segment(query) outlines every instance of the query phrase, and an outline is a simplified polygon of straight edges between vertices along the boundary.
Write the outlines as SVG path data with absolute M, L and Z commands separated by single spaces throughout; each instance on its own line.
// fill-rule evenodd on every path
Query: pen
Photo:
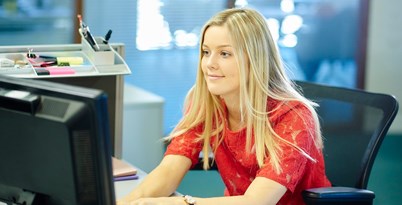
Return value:
M 98 45 L 90 32 L 90 30 L 88 26 L 83 22 L 82 17 L 79 13 L 77 16 L 78 20 L 79 18 L 80 28 L 81 26 L 81 31 L 84 37 L 92 47 L 95 51 L 99 51 L 100 49 L 99 45 Z

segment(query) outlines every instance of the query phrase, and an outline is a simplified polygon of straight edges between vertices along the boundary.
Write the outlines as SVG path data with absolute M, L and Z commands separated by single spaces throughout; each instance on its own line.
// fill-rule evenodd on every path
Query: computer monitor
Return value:
M 34 204 L 47 205 L 51 204 L 64 205 L 104 205 L 115 204 L 115 197 L 112 170 L 111 151 L 107 104 L 107 96 L 103 91 L 51 82 L 10 77 L 0 75 L 0 201 L 9 204 Z

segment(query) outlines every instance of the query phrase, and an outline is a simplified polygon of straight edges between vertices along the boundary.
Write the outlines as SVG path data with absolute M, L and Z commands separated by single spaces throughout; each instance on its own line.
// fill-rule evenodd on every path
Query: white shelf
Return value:
M 19 59 L 22 61 L 26 62 L 26 65 L 18 67 L 0 67 L 0 74 L 3 74 L 15 77 L 26 78 L 46 78 L 69 77 L 95 76 L 114 75 L 123 75 L 132 74 L 130 69 L 124 60 L 115 49 L 120 49 L 118 45 L 110 44 L 110 51 L 105 51 L 97 52 L 86 49 L 87 45 L 83 44 L 54 45 L 40 46 L 42 45 L 24 46 L 0 46 L 0 58 L 10 59 L 13 60 L 12 56 Z M 68 68 L 74 70 L 74 74 L 41 75 L 38 75 L 35 71 L 38 67 L 29 62 L 26 56 L 28 49 L 32 49 L 34 54 L 58 57 L 79 57 L 83 58 L 83 62 L 81 65 L 61 66 L 56 66 L 56 68 Z M 105 55 L 114 58 L 108 63 L 99 63 L 96 58 L 93 58 L 94 54 L 97 58 L 102 59 Z

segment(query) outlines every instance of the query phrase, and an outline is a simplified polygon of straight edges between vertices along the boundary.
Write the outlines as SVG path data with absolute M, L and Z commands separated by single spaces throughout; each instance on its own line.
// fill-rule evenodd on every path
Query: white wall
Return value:
M 366 75 L 366 89 L 370 91 L 387 93 L 395 95 L 398 99 L 400 103 L 400 107 L 402 107 L 402 9 L 402 0 L 370 0 L 369 22 L 368 35 L 368 45 Z M 393 124 L 390 129 L 390 133 L 402 133 L 402 108 L 400 108 L 399 112 Z
M 124 87 L 124 100 L 123 121 L 122 154 L 122 159 L 140 168 L 147 173 L 151 172 L 160 162 L 163 157 L 164 152 L 163 133 L 163 108 L 165 100 L 161 97 L 135 86 L 126 83 Z

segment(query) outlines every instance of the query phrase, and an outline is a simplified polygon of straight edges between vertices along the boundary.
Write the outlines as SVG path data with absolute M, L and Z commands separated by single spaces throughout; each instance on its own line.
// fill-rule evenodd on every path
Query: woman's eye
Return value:
M 224 57 L 228 57 L 232 55 L 228 52 L 223 52 L 220 54 Z
M 205 50 L 204 51 L 203 49 L 202 54 L 205 56 L 209 54 L 209 51 Z

